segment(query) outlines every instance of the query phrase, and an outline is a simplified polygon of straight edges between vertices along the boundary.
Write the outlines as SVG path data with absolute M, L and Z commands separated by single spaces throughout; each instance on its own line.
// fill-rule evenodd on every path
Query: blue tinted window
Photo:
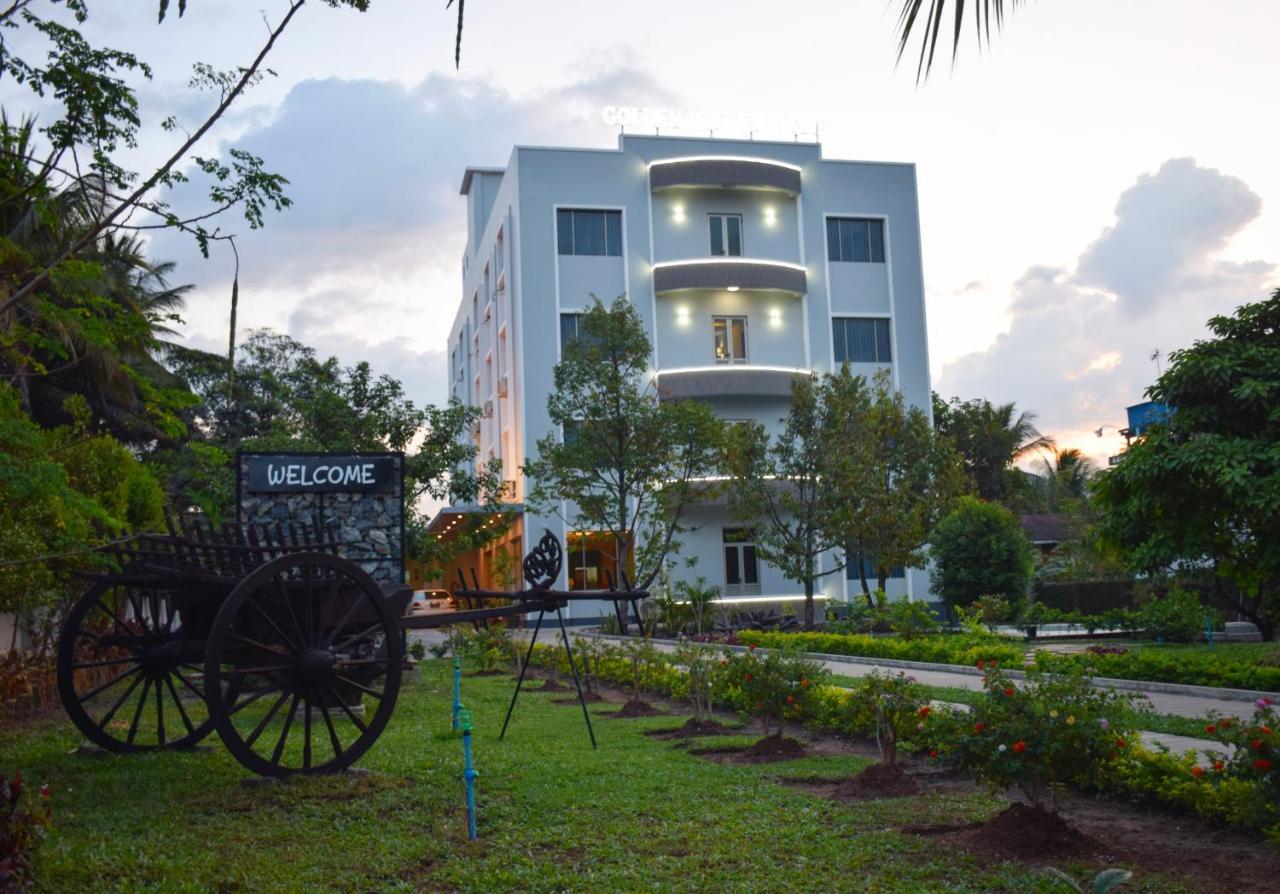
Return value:
M 865 262 L 884 263 L 884 230 L 883 221 L 879 219 L 849 218 L 828 218 L 827 223 L 828 260 L 840 262 Z
M 833 321 L 833 337 L 834 359 L 836 363 L 891 363 L 892 359 L 889 319 L 883 318 L 867 318 L 835 317 Z
M 557 229 L 558 253 L 562 255 L 603 255 L 618 256 L 622 255 L 621 211 L 561 209 L 557 213 Z

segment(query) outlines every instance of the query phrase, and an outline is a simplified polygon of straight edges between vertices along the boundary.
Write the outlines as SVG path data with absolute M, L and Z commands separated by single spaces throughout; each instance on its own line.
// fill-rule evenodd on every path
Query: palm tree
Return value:
M 1095 471 L 1092 462 L 1076 448 L 1068 448 L 1056 452 L 1051 459 L 1047 457 L 1042 459 L 1042 476 L 1047 506 L 1050 511 L 1057 512 L 1063 507 L 1064 500 L 1074 499 L 1079 500 L 1085 497 L 1088 483 Z
M 1006 432 L 1011 448 L 1009 459 L 1010 464 L 1037 454 L 1055 451 L 1056 443 L 1052 437 L 1042 434 L 1035 425 L 1037 415 L 1034 411 L 1026 410 L 1018 412 L 1014 402 L 996 405 L 992 411 L 995 422 Z
M 923 30 L 917 67 L 917 82 L 924 80 L 930 72 L 940 37 L 951 34 L 953 63 L 958 52 L 968 10 L 979 46 L 990 43 L 993 23 L 997 31 L 1002 28 L 1006 13 L 1023 4 L 1024 0 L 973 0 L 969 4 L 962 0 L 954 0 L 951 29 L 944 31 L 943 26 L 947 18 L 947 0 L 902 0 L 898 23 L 899 31 L 898 60 L 903 57 L 910 39 L 917 26 Z
M 32 299 L 9 308 L 0 319 L 0 375 L 17 389 L 27 410 L 44 426 L 67 421 L 64 404 L 68 397 L 79 394 L 87 403 L 97 425 L 126 440 L 150 440 L 162 434 L 144 408 L 144 393 L 154 387 L 173 387 L 176 383 L 154 357 L 164 338 L 174 334 L 171 326 L 190 286 L 171 286 L 168 281 L 175 265 L 147 260 L 139 237 L 107 233 L 64 263 Z M 103 208 L 106 198 L 100 182 L 92 177 L 78 178 L 59 191 L 37 181 L 31 168 L 34 122 L 28 118 L 15 126 L 0 117 L 0 235 L 11 248 L 0 262 L 7 282 L 20 281 L 21 268 L 43 265 L 59 255 Z

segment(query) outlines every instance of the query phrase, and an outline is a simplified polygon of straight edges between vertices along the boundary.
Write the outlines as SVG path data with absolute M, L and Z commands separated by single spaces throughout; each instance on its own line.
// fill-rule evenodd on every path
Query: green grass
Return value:
M 548 695 L 522 696 L 505 743 L 496 736 L 512 685 L 506 677 L 466 678 L 463 692 L 475 717 L 481 842 L 466 841 L 459 741 L 447 731 L 450 697 L 449 669 L 444 662 L 428 661 L 408 680 L 390 727 L 362 762 L 373 776 L 323 778 L 245 787 L 246 774 L 215 741 L 208 752 L 89 758 L 72 753 L 80 740 L 68 723 L 57 720 L 0 736 L 0 763 L 54 789 L 55 829 L 40 854 L 40 891 L 215 892 L 336 891 L 346 892 L 773 891 L 854 890 L 873 892 L 1053 892 L 1065 889 L 1020 863 L 980 867 L 972 858 L 895 830 L 904 825 L 981 820 L 1000 810 L 1003 802 L 984 794 L 930 795 L 849 805 L 828 801 L 778 782 L 781 777 L 827 778 L 856 772 L 866 761 L 847 754 L 752 766 L 720 765 L 643 734 L 643 730 L 678 725 L 680 718 L 595 719 L 600 750 L 590 750 L 579 709 L 552 704 Z M 1146 877 L 1125 888 L 1133 892 L 1187 892 L 1182 881 Z M 696 742 L 694 747 L 750 741 L 737 735 Z M 1079 876 L 1098 866 L 1065 865 Z

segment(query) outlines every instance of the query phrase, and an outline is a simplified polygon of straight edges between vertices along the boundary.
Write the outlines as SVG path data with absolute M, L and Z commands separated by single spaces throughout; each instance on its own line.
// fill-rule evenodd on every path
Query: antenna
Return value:
M 1162 374 L 1162 370 L 1160 360 L 1163 355 L 1159 348 L 1155 348 L 1149 358 L 1154 361 L 1157 367 L 1157 373 L 1158 377 Z

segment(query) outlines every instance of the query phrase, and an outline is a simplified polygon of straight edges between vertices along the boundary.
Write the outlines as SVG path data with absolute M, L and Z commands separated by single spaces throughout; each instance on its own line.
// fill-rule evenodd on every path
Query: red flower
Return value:
M 1258 727 L 1264 735 L 1272 735 L 1273 731 L 1271 727 L 1265 726 Z
M 1250 741 L 1250 747 L 1255 750 L 1262 750 L 1265 744 L 1262 740 L 1258 739 L 1254 739 Z
M 749 645 L 749 651 L 753 651 L 757 648 L 756 644 L 753 643 Z
M 932 759 L 936 759 L 938 756 L 938 750 L 931 750 L 929 753 L 929 757 Z
M 795 704 L 795 699 L 793 695 L 787 695 L 786 700 L 788 704 Z
M 1215 761 L 1213 764 L 1213 769 L 1217 772 L 1223 772 L 1224 768 L 1224 763 L 1221 761 Z
M 1193 776 L 1198 778 L 1203 776 L 1204 772 L 1203 768 L 1199 766 L 1196 766 L 1191 769 L 1191 773 Z
M 752 675 L 748 673 L 749 674 L 745 674 L 744 679 L 745 682 L 750 682 L 752 679 Z
M 810 686 L 810 682 L 807 678 L 801 679 L 801 687 L 806 688 Z
M 979 722 L 974 725 L 974 732 L 980 733 L 984 731 L 986 727 L 983 722 Z
M 1026 747 L 1025 741 L 1020 740 L 1015 742 L 1012 749 L 1015 754 L 1019 754 L 1025 751 Z
M 1260 758 L 1253 761 L 1253 765 L 1255 769 L 1261 772 L 1269 771 L 1273 765 L 1271 760 L 1264 758 Z
M 931 714 L 932 710 L 931 706 L 926 705 L 921 707 L 918 711 L 918 715 L 922 718 L 926 718 Z
M 1116 742 L 1116 747 L 1119 749 L 1123 749 L 1126 747 L 1126 743 L 1123 738 L 1117 737 Z
M 977 669 L 981 670 L 985 669 L 985 662 L 982 660 L 978 660 L 976 664 Z
M 1210 724 L 1205 727 L 1205 732 L 1211 735 L 1217 732 L 1217 728 L 1214 724 Z
M 1005 697 L 1012 697 L 1014 693 L 1014 689 L 1011 687 L 1006 687 L 1004 690 Z
M 1234 721 L 1230 718 L 1222 718 L 1219 722 L 1219 726 L 1223 729 L 1227 729 L 1231 727 Z

